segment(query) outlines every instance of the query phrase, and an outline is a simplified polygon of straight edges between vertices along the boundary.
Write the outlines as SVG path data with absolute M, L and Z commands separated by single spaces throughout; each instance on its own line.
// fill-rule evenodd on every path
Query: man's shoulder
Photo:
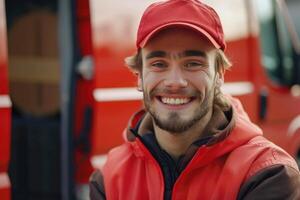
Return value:
M 247 180 L 241 186 L 237 199 L 240 200 L 262 199 L 266 200 L 277 199 L 287 199 L 296 200 L 300 199 L 300 178 L 299 171 L 295 170 L 295 169 L 285 165 L 274 165 L 263 169 L 258 172 L 252 176 Z
M 262 197 L 265 199 L 300 199 L 300 176 L 297 164 L 293 158 L 284 150 L 267 139 L 260 135 L 254 137 L 233 151 L 232 153 L 236 155 L 241 155 L 243 156 L 239 159 L 241 163 L 246 163 L 248 172 L 245 175 L 243 184 L 241 186 L 239 194 L 237 199 L 261 199 Z
M 259 171 L 274 165 L 283 165 L 293 169 L 297 171 L 299 171 L 297 164 L 293 157 L 291 156 L 284 150 L 264 137 L 262 136 L 256 136 L 240 147 L 245 153 L 244 157 L 248 157 L 248 159 L 252 159 L 252 163 L 250 168 L 246 179 L 253 176 L 253 175 L 258 173 Z
M 244 147 L 251 149 L 252 155 L 245 155 L 245 157 L 250 156 L 254 156 L 253 161 L 245 178 L 244 184 L 242 185 L 237 199 L 259 199 L 263 197 L 265 199 L 300 199 L 300 175 L 298 167 L 296 161 L 284 150 L 262 136 L 257 136 L 250 140 Z
M 100 166 L 94 171 L 90 177 L 89 183 L 90 189 L 90 199 L 94 200 L 99 199 L 106 199 L 105 192 L 105 179 L 113 177 L 115 175 L 120 173 L 120 169 L 124 168 L 124 166 L 128 165 L 129 162 L 133 152 L 132 150 L 132 146 L 129 141 L 115 147 L 109 151 L 109 152 L 106 156 L 106 160 L 104 164 Z

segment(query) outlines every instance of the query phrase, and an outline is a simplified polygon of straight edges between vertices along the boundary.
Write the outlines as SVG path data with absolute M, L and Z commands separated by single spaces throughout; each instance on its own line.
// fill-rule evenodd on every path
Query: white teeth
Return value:
M 173 105 L 179 105 L 188 103 L 190 100 L 189 98 L 172 98 L 162 97 L 161 99 L 163 103 Z

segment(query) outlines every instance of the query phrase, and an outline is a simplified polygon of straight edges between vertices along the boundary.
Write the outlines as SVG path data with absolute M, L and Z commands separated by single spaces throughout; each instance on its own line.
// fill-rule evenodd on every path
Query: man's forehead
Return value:
M 199 33 L 189 28 L 183 27 L 169 27 L 168 29 L 162 30 L 155 35 L 150 39 L 145 46 L 141 50 L 143 60 L 148 60 L 152 58 L 168 58 L 177 59 L 194 56 L 202 59 L 206 59 L 213 55 L 212 51 L 217 50 L 208 39 Z
M 180 27 L 182 28 L 176 27 L 171 27 L 160 31 L 154 35 L 153 36 L 142 49 L 169 50 L 167 51 L 176 50 L 180 51 L 187 50 L 194 50 L 209 51 L 213 49 L 216 49 L 209 40 L 200 33 L 188 28 Z
M 207 58 L 207 53 L 203 51 L 194 49 L 190 49 L 192 50 L 174 51 L 175 50 L 168 51 L 158 50 L 147 52 L 145 52 L 145 58 L 148 59 L 154 58 L 157 57 L 177 58 L 186 57 L 198 57 Z

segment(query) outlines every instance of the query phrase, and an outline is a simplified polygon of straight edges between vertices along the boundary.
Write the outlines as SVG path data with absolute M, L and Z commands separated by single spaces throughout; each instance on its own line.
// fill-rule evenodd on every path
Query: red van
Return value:
M 63 199 L 88 198 L 88 178 L 94 167 L 102 166 L 106 153 L 113 147 L 122 143 L 123 139 L 122 133 L 131 114 L 142 107 L 142 94 L 136 90 L 136 77 L 124 66 L 124 58 L 135 53 L 135 40 L 138 23 L 143 11 L 153 0 L 111 0 L 107 1 L 91 0 L 29 0 L 25 1 L 13 0 L 6 0 L 6 10 L 9 66 L 6 62 L 6 50 L 0 51 L 0 128 L 1 132 L 0 145 L 1 156 L 0 187 L 1 193 L 2 175 L 7 178 L 8 160 L 10 156 L 9 174 L 13 199 Z M 233 69 L 226 73 L 223 91 L 240 99 L 251 119 L 263 129 L 265 136 L 286 150 L 300 162 L 300 21 L 300 0 L 202 0 L 214 7 L 221 17 L 228 46 L 226 52 L 233 64 Z M 0 22 L 1 49 L 5 49 L 4 24 Z M 0 21 L 4 21 L 4 8 L 2 3 Z M 10 116 L 10 105 L 12 105 L 12 115 Z M 11 137 L 11 149 L 8 144 Z M 8 93 L 8 80 L 10 88 Z

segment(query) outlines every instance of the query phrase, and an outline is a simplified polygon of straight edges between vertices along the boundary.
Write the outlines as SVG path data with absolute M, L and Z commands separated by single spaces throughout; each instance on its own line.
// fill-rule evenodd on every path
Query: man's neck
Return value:
M 186 152 L 190 145 L 202 136 L 205 129 L 212 116 L 212 110 L 211 110 L 200 120 L 189 129 L 187 131 L 180 133 L 171 133 L 160 128 L 154 123 L 154 129 L 155 135 L 160 146 L 163 149 L 170 155 L 175 159 L 177 159 Z

